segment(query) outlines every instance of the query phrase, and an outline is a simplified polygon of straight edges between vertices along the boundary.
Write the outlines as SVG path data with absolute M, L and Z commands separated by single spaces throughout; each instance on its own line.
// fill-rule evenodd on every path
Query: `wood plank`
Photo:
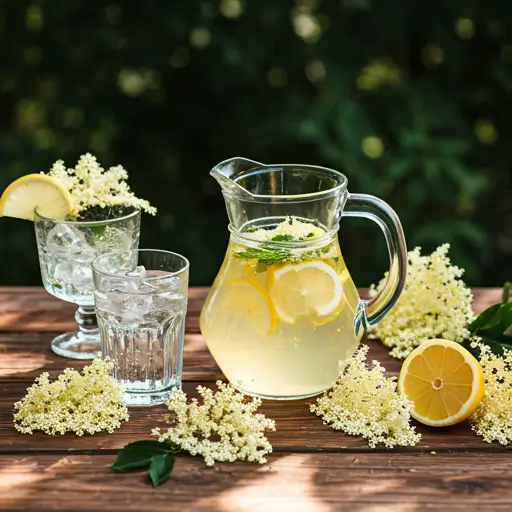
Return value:
M 76 329 L 74 318 L 75 306 L 55 298 L 48 293 L 41 287 L 0 287 L 0 331 L 13 332 L 61 332 Z M 189 302 L 187 322 L 187 332 L 199 333 L 199 313 L 208 292 L 208 287 L 195 287 L 189 289 Z M 497 288 L 477 288 L 473 290 L 475 295 L 474 310 L 478 312 L 501 300 L 501 290 Z M 367 296 L 367 289 L 360 289 L 361 296 Z
M 483 454 L 462 453 L 445 455 L 415 454 L 287 454 L 273 454 L 266 465 L 244 463 L 220 464 L 207 469 L 199 459 L 180 455 L 169 481 L 153 490 L 143 471 L 117 473 L 107 468 L 115 460 L 113 455 L 71 455 L 3 456 L 0 471 L 0 510 L 44 512 L 50 510 L 109 511 L 157 512 L 161 511 L 284 512 L 331 512 L 337 510 L 373 512 L 417 512 L 425 510 L 449 511 L 509 511 L 512 504 L 512 460 L 508 454 L 496 454 L 491 458 Z
M 24 287 L 20 288 L 0 287 L 0 331 L 9 332 L 44 332 L 57 333 L 65 331 L 76 330 L 77 326 L 74 317 L 76 306 L 65 302 L 52 296 L 41 287 Z M 189 302 L 186 328 L 188 332 L 199 332 L 199 314 L 209 289 L 205 287 L 198 287 L 189 289 Z
M 30 382 L 43 372 L 49 372 L 53 377 L 67 367 L 80 369 L 91 361 L 74 361 L 58 356 L 51 351 L 50 342 L 56 333 L 47 333 L 29 332 L 27 333 L 0 333 L 0 381 L 6 380 Z M 183 380 L 201 381 L 216 381 L 224 377 L 207 348 L 203 338 L 200 334 L 185 334 Z
M 33 450 L 41 451 L 62 450 L 88 450 L 117 449 L 136 439 L 149 438 L 151 429 L 157 427 L 166 427 L 163 418 L 167 411 L 165 406 L 146 408 L 130 408 L 130 420 L 113 434 L 99 434 L 92 436 L 77 437 L 72 435 L 58 436 L 48 436 L 44 434 L 23 435 L 16 432 L 12 425 L 13 404 L 24 396 L 26 389 L 26 384 L 22 382 L 4 382 L 0 383 L 0 451 L 7 453 L 14 451 Z M 345 450 L 369 452 L 373 451 L 362 438 L 347 435 L 333 430 L 322 423 L 321 419 L 309 412 L 309 404 L 314 402 L 314 398 L 294 401 L 264 401 L 260 411 L 276 421 L 276 431 L 268 433 L 268 437 L 276 451 L 315 452 Z M 476 450 L 503 454 L 507 449 L 498 444 L 487 444 L 472 432 L 468 423 L 464 422 L 452 427 L 440 428 L 433 428 L 421 425 L 417 426 L 423 437 L 421 443 L 411 448 L 400 448 L 400 451 L 439 452 Z M 198 382 L 184 382 L 183 390 L 191 397 L 197 396 L 196 389 Z M 203 385 L 213 387 L 213 382 L 202 382 Z
M 51 333 L 20 333 L 4 334 L 0 333 L 0 381 L 19 381 L 29 383 L 44 371 L 54 376 L 61 372 L 65 367 L 72 367 L 78 369 L 90 363 L 89 361 L 72 361 L 54 354 L 50 349 Z M 186 334 L 184 342 L 184 358 L 183 381 L 215 381 L 225 378 L 210 353 L 201 334 Z M 377 359 L 386 367 L 388 375 L 397 375 L 401 366 L 401 361 L 391 358 L 386 347 L 376 341 L 368 341 L 370 348 L 368 356 L 369 361 Z
M 67 449 L 72 445 L 77 449 L 117 448 L 134 439 L 139 438 L 158 424 L 166 408 L 133 409 L 132 420 L 113 436 L 108 435 L 80 438 L 61 437 L 49 438 L 43 435 L 23 436 L 16 434 L 11 425 L 12 404 L 23 396 L 27 387 L 37 375 L 44 371 L 49 371 L 54 374 L 71 365 L 77 368 L 87 364 L 75 361 L 71 362 L 55 355 L 48 349 L 52 333 L 48 332 L 39 333 L 31 331 L 27 333 L 0 333 L 0 449 L 14 450 L 33 449 Z M 309 413 L 307 405 L 313 400 L 288 402 L 264 402 L 263 411 L 278 422 L 278 431 L 270 436 L 277 450 L 295 448 L 302 451 L 334 450 L 340 448 L 358 450 L 368 450 L 364 440 L 343 435 L 323 426 L 320 420 Z M 209 385 L 223 376 L 209 353 L 202 337 L 197 334 L 187 334 L 185 344 L 184 371 L 184 389 L 192 393 L 199 381 Z M 499 446 L 482 443 L 470 430 L 467 424 L 463 423 L 455 427 L 439 430 L 421 426 L 419 430 L 424 434 L 423 442 L 418 446 L 417 450 L 482 449 L 496 451 L 503 450 Z M 400 368 L 400 362 L 389 357 L 387 349 L 377 342 L 370 342 L 369 359 L 379 359 L 387 369 L 389 374 L 396 374 Z M 489 290 L 476 293 L 476 310 L 496 301 L 499 290 Z M 197 317 L 205 290 L 197 290 L 196 305 L 192 311 Z M 28 292 L 42 297 L 41 290 L 36 289 Z M 22 294 L 7 292 L 10 297 Z
M 64 330 L 76 328 L 72 321 L 73 311 L 67 304 L 52 297 L 41 288 L 24 288 L 22 293 L 16 288 L 0 288 L 0 378 L 32 379 L 43 371 L 57 372 L 71 365 L 78 368 L 88 363 L 68 360 L 52 353 L 49 346 L 52 338 L 59 333 L 58 325 Z M 186 330 L 188 334 L 185 339 L 184 380 L 215 380 L 222 378 L 222 374 L 215 363 L 199 333 L 198 317 L 208 288 L 191 288 L 190 293 L 191 297 L 187 320 Z M 387 349 L 377 344 L 373 345 L 368 359 L 379 359 L 391 374 L 395 374 L 399 371 L 401 363 L 388 355 Z M 475 294 L 474 310 L 478 312 L 499 300 L 501 293 L 499 289 L 476 289 Z M 50 323 L 39 329 L 43 317 Z M 8 328 L 4 328 L 11 318 L 15 323 Z M 11 316 L 15 310 L 19 312 L 16 320 Z M 367 290 L 361 290 L 362 295 L 366 294 Z

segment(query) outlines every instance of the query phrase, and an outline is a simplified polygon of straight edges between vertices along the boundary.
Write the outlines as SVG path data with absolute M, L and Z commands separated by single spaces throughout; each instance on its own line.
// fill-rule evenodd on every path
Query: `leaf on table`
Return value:
M 479 314 L 471 324 L 469 324 L 468 328 L 471 332 L 475 332 L 480 329 L 482 329 L 490 325 L 491 321 L 495 315 L 500 308 L 502 304 L 498 303 L 491 306 Z
M 503 302 L 491 306 L 478 315 L 476 319 L 468 326 L 471 335 L 480 337 L 483 343 L 489 346 L 493 352 L 498 355 L 503 355 L 503 349 L 512 350 L 512 302 L 509 297 L 511 286 L 509 282 L 504 285 Z M 469 339 L 467 345 L 471 345 Z
M 159 441 L 154 439 L 148 440 L 140 440 L 132 442 L 124 446 L 123 450 L 127 449 L 138 448 L 143 448 L 149 451 L 153 450 L 156 452 L 164 452 L 169 450 L 169 446 Z
M 179 447 L 172 443 L 167 443 L 154 440 L 140 440 L 129 443 L 118 452 L 117 458 L 111 469 L 118 471 L 124 471 L 149 467 L 149 475 L 154 488 L 167 480 L 174 466 L 175 454 L 180 451 Z
M 171 451 L 166 453 L 153 456 L 149 470 L 149 474 L 153 487 L 156 487 L 166 481 L 171 473 L 174 466 L 175 459 L 175 455 Z
M 111 468 L 117 471 L 124 471 L 132 469 L 147 467 L 151 462 L 155 454 L 156 453 L 139 448 L 134 448 L 128 449 L 124 448 L 118 453 L 117 458 Z

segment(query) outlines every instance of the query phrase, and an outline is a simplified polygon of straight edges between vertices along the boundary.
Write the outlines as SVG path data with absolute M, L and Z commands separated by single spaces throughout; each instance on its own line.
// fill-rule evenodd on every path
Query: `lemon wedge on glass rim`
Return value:
M 414 403 L 410 415 L 420 422 L 432 426 L 447 426 L 455 424 L 468 418 L 477 408 L 484 394 L 484 377 L 482 369 L 479 363 L 469 351 L 456 342 L 440 339 L 434 339 L 423 343 L 409 354 L 403 364 L 398 381 L 398 390 Z
M 58 219 L 64 219 L 72 209 L 72 199 L 70 193 L 63 183 L 50 176 L 42 174 L 29 174 L 18 179 L 9 185 L 5 190 L 0 198 L 0 216 L 13 217 L 28 220 L 34 220 L 34 209 L 37 207 L 39 214 L 46 217 Z
M 274 305 L 280 320 L 289 324 L 295 324 L 299 317 L 309 317 L 315 325 L 321 325 L 330 321 L 341 311 L 346 303 L 346 299 L 343 290 L 343 275 L 339 276 L 331 266 L 319 259 L 302 263 L 280 265 L 269 271 L 267 285 L 269 295 Z

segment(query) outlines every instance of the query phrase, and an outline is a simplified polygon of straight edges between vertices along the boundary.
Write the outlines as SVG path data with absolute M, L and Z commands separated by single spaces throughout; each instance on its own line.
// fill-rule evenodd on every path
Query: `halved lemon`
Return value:
M 434 426 L 446 426 L 455 424 L 468 418 L 477 408 L 484 394 L 484 378 L 481 366 L 469 351 L 456 342 L 440 339 L 434 339 L 424 343 L 411 352 L 404 362 L 400 374 L 398 382 L 398 390 L 414 403 L 411 414 L 415 419 L 427 425 Z
M 0 199 L 0 216 L 14 217 L 29 220 L 34 220 L 34 210 L 36 205 L 40 214 L 46 217 L 60 219 L 64 219 L 68 213 L 72 210 L 72 200 L 69 192 L 63 183 L 47 175 L 41 174 L 29 174 L 18 179 L 9 185 L 3 193 Z
M 269 271 L 267 286 L 268 291 L 280 319 L 284 322 L 290 324 L 295 324 L 298 318 L 307 316 L 317 325 L 331 321 L 333 316 L 337 316 L 346 302 L 344 298 L 342 281 L 334 269 L 323 261 L 317 260 L 296 264 L 286 264 Z
M 278 321 L 277 315 L 273 304 L 263 286 L 255 280 L 251 279 L 239 278 L 231 281 L 227 284 L 224 293 L 224 299 L 228 301 L 228 305 L 231 311 L 243 318 L 258 332 L 264 336 L 269 336 L 273 334 L 276 328 Z

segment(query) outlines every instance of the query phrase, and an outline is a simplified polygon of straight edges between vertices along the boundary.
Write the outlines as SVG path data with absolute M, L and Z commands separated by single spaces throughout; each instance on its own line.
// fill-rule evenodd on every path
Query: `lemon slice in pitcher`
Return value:
M 38 211 L 41 215 L 52 218 L 61 219 L 65 218 L 72 208 L 72 204 L 71 195 L 63 183 L 49 176 L 42 174 L 29 174 L 18 179 L 9 185 L 0 198 L 0 216 L 13 217 L 28 220 L 34 220 L 34 210 L 37 205 Z
M 271 336 L 274 332 L 276 328 L 278 320 L 274 306 L 263 286 L 253 279 L 238 278 L 229 282 L 224 293 L 224 299 L 228 301 L 227 306 L 231 312 L 234 312 L 242 318 L 262 336 Z
M 325 262 L 317 260 L 298 264 L 289 264 L 278 266 L 269 272 L 267 287 L 279 317 L 284 323 L 295 324 L 298 318 L 307 316 L 312 319 L 313 324 L 320 325 L 329 321 L 340 312 L 346 302 L 344 297 L 342 281 L 334 269 Z

